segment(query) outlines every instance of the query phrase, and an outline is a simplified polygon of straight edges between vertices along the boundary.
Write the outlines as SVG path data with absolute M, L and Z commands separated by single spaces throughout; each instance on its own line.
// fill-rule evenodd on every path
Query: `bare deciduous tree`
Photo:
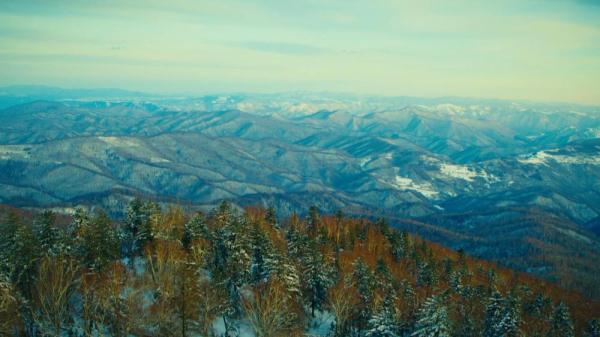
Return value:
M 32 316 L 41 333 L 48 336 L 59 336 L 70 316 L 69 309 L 69 301 L 75 290 L 78 279 L 78 266 L 76 262 L 68 258 L 62 257 L 43 257 L 40 262 L 39 269 L 33 292 L 33 297 Z
M 294 311 L 293 304 L 289 301 L 281 284 L 275 281 L 272 281 L 253 290 L 250 295 L 243 299 L 243 306 L 249 322 L 257 337 L 275 337 L 285 335 L 294 335 L 298 331 L 297 316 Z
M 0 336 L 9 336 L 15 332 L 16 327 L 20 325 L 20 316 L 18 310 L 18 300 L 13 286 L 7 281 L 0 281 Z
M 335 318 L 335 336 L 344 336 L 346 332 L 348 323 L 352 315 L 354 309 L 358 304 L 358 295 L 354 289 L 343 281 L 341 281 L 329 291 L 329 301 L 328 306 Z

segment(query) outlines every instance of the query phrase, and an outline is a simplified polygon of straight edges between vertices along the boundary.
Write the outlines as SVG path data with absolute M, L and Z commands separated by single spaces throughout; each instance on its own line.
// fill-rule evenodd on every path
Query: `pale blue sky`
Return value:
M 600 1 L 585 0 L 419 1 L 344 0 L 184 1 L 137 1 L 119 0 L 83 1 L 1 0 L 0 5 L 0 85 L 23 84 L 41 84 L 68 87 L 115 87 L 156 92 L 186 92 L 190 93 L 231 91 L 270 92 L 299 90 L 334 91 L 387 95 L 432 96 L 457 96 L 524 99 L 543 101 L 567 101 L 600 105 Z

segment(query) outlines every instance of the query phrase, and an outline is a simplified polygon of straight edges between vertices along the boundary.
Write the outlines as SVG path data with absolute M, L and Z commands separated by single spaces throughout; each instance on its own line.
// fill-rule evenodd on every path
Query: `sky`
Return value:
M 160 93 L 324 91 L 393 96 L 452 96 L 573 102 L 600 105 L 600 0 L 403 1 L 361 0 L 296 0 L 140 1 L 120 0 L 84 1 L 0 0 L 0 85 L 38 84 L 75 88 L 111 87 Z

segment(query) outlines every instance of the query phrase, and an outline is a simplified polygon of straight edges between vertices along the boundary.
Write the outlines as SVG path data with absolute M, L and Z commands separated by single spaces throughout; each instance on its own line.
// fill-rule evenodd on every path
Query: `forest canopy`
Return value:
M 375 221 L 347 217 L 340 211 L 333 215 L 323 216 L 315 205 L 304 219 L 295 214 L 283 220 L 273 208 L 249 207 L 240 212 L 225 201 L 210 212 L 187 214 L 179 207 L 162 208 L 154 202 L 135 199 L 128 205 L 124 219 L 110 219 L 101 209 L 92 213 L 79 209 L 70 217 L 60 217 L 50 211 L 32 215 L 18 210 L 7 212 L 0 224 L 0 336 L 276 336 L 289 335 L 390 337 L 395 336 L 600 336 L 600 303 L 523 273 L 515 272 L 443 247 L 392 227 L 382 219 Z

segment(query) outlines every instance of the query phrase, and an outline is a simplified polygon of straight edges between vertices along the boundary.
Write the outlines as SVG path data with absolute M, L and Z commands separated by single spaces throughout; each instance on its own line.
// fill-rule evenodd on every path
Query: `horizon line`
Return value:
M 8 95 L 1 91 L 10 88 L 40 88 L 67 91 L 74 91 L 78 90 L 87 91 L 108 91 L 112 90 L 126 92 L 133 94 L 148 96 L 158 96 L 155 98 L 175 98 L 175 96 L 183 96 L 179 98 L 190 98 L 223 95 L 245 95 L 249 96 L 270 95 L 305 94 L 353 96 L 361 98 L 398 99 L 402 98 L 432 100 L 443 100 L 441 99 L 456 100 L 485 101 L 512 103 L 521 103 L 533 105 L 571 105 L 589 108 L 600 108 L 600 104 L 595 104 L 567 101 L 549 101 L 530 99 L 497 98 L 491 97 L 461 96 L 450 95 L 444 96 L 422 96 L 375 94 L 369 93 L 331 90 L 310 90 L 304 89 L 277 91 L 254 91 L 238 90 L 224 91 L 220 90 L 210 91 L 206 90 L 192 91 L 177 91 L 171 92 L 167 91 L 159 92 L 161 91 L 144 90 L 114 86 L 91 86 L 73 87 L 57 85 L 41 84 L 18 84 L 0 85 L 0 95 Z M 23 95 L 35 96 L 35 93 L 26 93 Z

